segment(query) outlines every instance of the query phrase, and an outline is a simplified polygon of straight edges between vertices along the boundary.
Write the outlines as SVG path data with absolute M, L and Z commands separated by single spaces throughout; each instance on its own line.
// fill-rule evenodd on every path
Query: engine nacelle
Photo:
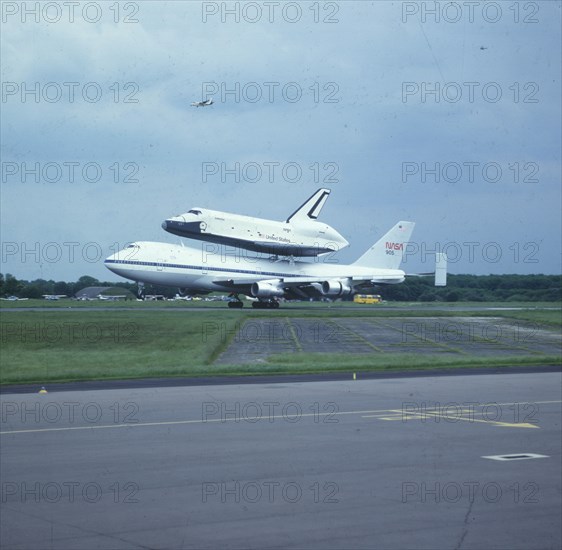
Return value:
M 280 297 L 284 295 L 284 290 L 280 287 L 276 285 L 266 282 L 260 281 L 252 284 L 251 289 L 251 293 L 253 297 L 263 298 L 270 297 Z
M 347 280 L 329 280 L 322 283 L 322 294 L 326 296 L 330 296 L 337 297 L 343 296 L 351 294 L 353 290 Z

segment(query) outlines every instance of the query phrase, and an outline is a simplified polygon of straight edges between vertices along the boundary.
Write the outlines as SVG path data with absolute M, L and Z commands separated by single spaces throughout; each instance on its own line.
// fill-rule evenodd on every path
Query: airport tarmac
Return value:
M 390 354 L 394 353 L 417 354 L 430 354 L 443 357 L 458 358 L 473 356 L 486 357 L 508 357 L 549 354 L 562 355 L 562 338 L 559 332 L 530 322 L 494 317 L 431 317 L 337 318 L 302 318 L 287 316 L 283 318 L 256 318 L 246 320 L 239 325 L 227 348 L 216 360 L 214 364 L 242 364 L 266 362 L 273 354 L 298 353 Z M 216 336 L 220 328 L 217 323 L 209 323 L 209 337 Z
M 53 392 L 41 395 L 2 394 L 1 455 L 2 488 L 0 538 L 5 549 L 87 548 L 458 548 L 559 548 L 561 544 L 561 374 L 557 372 L 291 383 Z M 507 454 L 518 457 L 503 461 L 486 457 Z

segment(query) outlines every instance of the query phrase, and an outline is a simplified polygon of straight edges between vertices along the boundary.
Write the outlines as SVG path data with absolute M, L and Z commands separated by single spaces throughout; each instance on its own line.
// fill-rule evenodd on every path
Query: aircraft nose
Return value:
M 116 272 L 116 261 L 118 254 L 118 253 L 111 255 L 104 260 L 104 264 L 106 268 L 113 272 Z
M 168 225 L 166 220 L 165 222 L 164 220 L 161 225 L 162 229 L 167 230 Z

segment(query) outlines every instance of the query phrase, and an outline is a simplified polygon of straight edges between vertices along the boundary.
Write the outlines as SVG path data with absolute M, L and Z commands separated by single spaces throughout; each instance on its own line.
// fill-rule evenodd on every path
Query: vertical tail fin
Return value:
M 400 221 L 368 250 L 354 262 L 354 265 L 365 267 L 373 267 L 387 269 L 398 269 L 403 257 L 404 251 L 414 229 L 415 223 L 407 221 Z
M 325 188 L 319 189 L 292 214 L 287 218 L 286 222 L 288 223 L 292 221 L 299 221 L 316 220 L 331 191 Z
M 436 253 L 436 260 L 435 273 L 434 286 L 446 286 L 447 278 L 447 255 L 444 253 Z

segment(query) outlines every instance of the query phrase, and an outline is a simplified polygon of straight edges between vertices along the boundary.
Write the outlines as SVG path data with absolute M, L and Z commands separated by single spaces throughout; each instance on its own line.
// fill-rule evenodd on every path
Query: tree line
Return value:
M 562 301 L 562 275 L 518 275 L 514 274 L 498 275 L 458 275 L 448 274 L 447 287 L 433 287 L 433 277 L 410 277 L 402 284 L 376 287 L 371 293 L 380 294 L 386 301 L 421 301 L 425 302 L 438 301 L 456 302 L 461 301 Z M 137 295 L 137 284 L 132 282 L 102 282 L 91 276 L 82 276 L 75 282 L 69 282 L 39 279 L 31 281 L 20 280 L 10 274 L 0 274 L 0 297 L 16 296 L 22 298 L 41 298 L 46 294 L 58 294 L 72 297 L 81 289 L 92 286 L 109 286 L 125 289 Z M 171 298 L 178 293 L 177 287 L 163 287 L 147 284 L 144 288 L 144 294 L 160 294 Z
M 438 301 L 456 302 L 461 301 L 474 301 L 478 302 L 497 301 L 562 301 L 562 275 L 518 275 L 514 274 L 496 275 L 470 275 L 462 274 L 456 275 L 448 274 L 446 287 L 434 287 L 432 277 L 409 277 L 403 284 L 386 286 L 379 292 L 385 300 L 400 301 L 421 301 L 425 302 Z

